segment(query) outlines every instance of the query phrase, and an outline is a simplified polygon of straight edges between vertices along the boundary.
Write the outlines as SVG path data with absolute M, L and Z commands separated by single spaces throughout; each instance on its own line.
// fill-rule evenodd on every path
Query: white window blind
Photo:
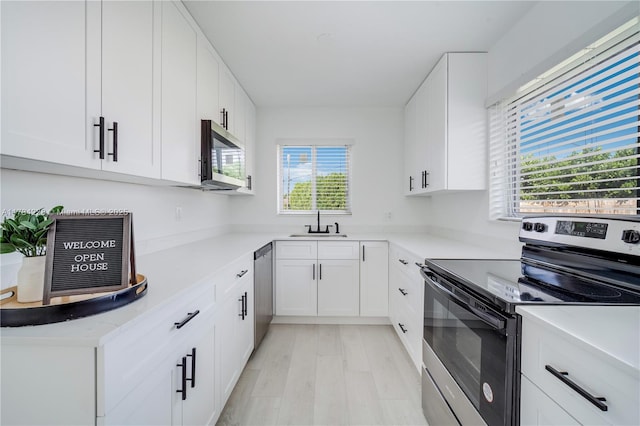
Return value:
M 288 145 L 279 145 L 279 213 L 306 213 L 319 210 L 331 213 L 351 213 L 350 192 L 350 146 Z
M 552 213 L 636 215 L 640 213 L 640 130 L 639 125 L 640 97 L 639 26 L 636 18 L 521 88 L 516 96 L 490 107 L 489 112 L 491 210 L 492 217 L 519 217 L 524 215 Z

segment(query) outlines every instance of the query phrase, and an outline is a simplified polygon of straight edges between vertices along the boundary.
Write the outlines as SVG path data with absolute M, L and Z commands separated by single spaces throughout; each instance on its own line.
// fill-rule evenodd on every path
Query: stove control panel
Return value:
M 609 218 L 554 216 L 546 216 L 542 217 L 531 217 L 523 219 L 520 231 L 520 240 L 524 242 L 530 241 L 546 242 L 627 254 L 640 255 L 640 220 L 633 218 Z

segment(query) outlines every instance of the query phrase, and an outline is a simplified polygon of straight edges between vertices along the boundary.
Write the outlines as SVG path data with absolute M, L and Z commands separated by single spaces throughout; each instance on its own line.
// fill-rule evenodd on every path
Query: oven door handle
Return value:
M 435 278 L 435 273 L 421 269 L 421 274 L 425 280 L 434 290 L 438 291 L 458 304 L 458 305 L 467 310 L 484 322 L 497 330 L 503 330 L 505 327 L 505 320 L 494 316 L 471 305 L 466 301 L 437 282 Z M 471 296 L 467 296 L 470 300 L 474 300 Z

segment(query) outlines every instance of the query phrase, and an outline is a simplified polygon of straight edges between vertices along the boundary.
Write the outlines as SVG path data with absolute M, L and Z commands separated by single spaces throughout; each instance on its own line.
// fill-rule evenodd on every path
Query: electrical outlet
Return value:
M 176 221 L 181 221 L 182 219 L 182 207 L 177 206 L 175 212 L 175 217 Z

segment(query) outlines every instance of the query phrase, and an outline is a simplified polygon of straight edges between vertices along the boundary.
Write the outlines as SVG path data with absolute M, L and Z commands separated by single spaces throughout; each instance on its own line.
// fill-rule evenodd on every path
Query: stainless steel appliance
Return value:
M 254 350 L 256 350 L 267 332 L 273 317 L 273 262 L 272 253 L 273 243 L 268 243 L 254 253 L 254 305 L 255 331 Z
M 210 190 L 235 190 L 245 185 L 246 175 L 244 145 L 223 127 L 211 120 L 201 120 L 201 149 L 200 172 L 202 188 Z M 246 185 L 250 189 L 250 181 Z
M 519 425 L 519 420 L 521 319 L 514 310 L 518 304 L 640 305 L 640 217 L 549 217 L 524 218 L 519 239 L 525 243 L 520 260 L 427 260 L 421 272 L 425 280 L 423 347 L 423 410 L 429 424 L 460 424 Z

